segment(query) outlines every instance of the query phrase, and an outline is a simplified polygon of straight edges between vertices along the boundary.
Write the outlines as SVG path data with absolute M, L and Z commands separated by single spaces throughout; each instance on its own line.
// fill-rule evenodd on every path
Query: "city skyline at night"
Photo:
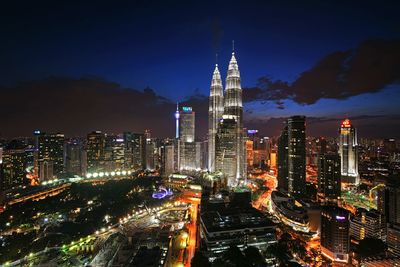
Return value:
M 17 267 L 37 266 L 232 267 L 329 267 L 400 266 L 400 28 L 400 1 L 353 0 L 349 1 L 288 0 L 180 1 L 135 0 L 127 1 L 44 1 L 10 1 L 0 8 L 0 160 L 0 266 Z

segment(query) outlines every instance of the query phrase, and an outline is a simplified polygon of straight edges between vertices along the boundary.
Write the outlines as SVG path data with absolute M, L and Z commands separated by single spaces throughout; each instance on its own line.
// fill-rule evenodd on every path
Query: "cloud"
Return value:
M 250 88 L 245 88 L 243 92 L 245 101 L 249 102 L 254 101 L 276 101 L 278 108 L 282 108 L 282 102 L 278 101 L 285 99 L 291 99 L 299 104 L 308 105 L 313 104 L 322 98 L 333 99 L 346 99 L 350 97 L 366 93 L 371 93 L 380 91 L 386 86 L 400 81 L 400 40 L 369 40 L 360 44 L 357 48 L 344 51 L 340 51 L 334 52 L 326 56 L 318 62 L 310 69 L 304 72 L 291 84 L 280 80 L 274 81 L 268 77 L 264 77 L 260 78 L 256 87 Z
M 77 79 L 65 77 L 54 77 L 42 80 L 23 83 L 15 87 L 6 87 L 0 88 L 0 98 L 3 102 L 0 106 L 1 122 L 0 135 L 8 137 L 23 136 L 31 136 L 34 129 L 50 132 L 61 132 L 69 136 L 85 136 L 89 131 L 100 130 L 110 133 L 120 133 L 127 131 L 141 132 L 149 128 L 154 136 L 165 137 L 174 135 L 174 112 L 177 104 L 159 95 L 151 88 L 140 90 L 129 88 L 123 88 L 119 84 L 89 76 Z M 358 128 L 360 136 L 392 137 L 388 134 L 400 133 L 399 124 L 400 116 L 365 115 L 351 118 L 353 122 Z M 196 136 L 201 139 L 206 137 L 208 121 L 208 97 L 200 94 L 195 94 L 186 98 L 180 105 L 192 106 L 196 114 Z M 249 111 L 244 115 L 245 124 L 248 129 L 258 129 L 263 134 L 270 136 L 275 136 L 279 135 L 286 117 L 273 118 L 264 116 L 256 116 Z M 318 135 L 335 136 L 340 122 L 342 118 L 320 117 L 308 117 L 307 122 L 307 130 L 310 135 Z
M 162 123 L 169 117 L 160 115 L 168 111 L 174 110 L 174 104 L 167 99 L 156 94 L 151 88 L 147 88 L 142 91 L 128 88 L 122 88 L 119 84 L 92 77 L 86 77 L 78 79 L 63 77 L 54 77 L 43 80 L 23 83 L 15 87 L 0 88 L 0 97 L 3 101 L 0 107 L 0 113 L 3 114 L 1 121 L 1 134 L 7 136 L 30 135 L 34 129 L 40 129 L 52 132 L 56 131 L 63 132 L 69 135 L 81 135 L 97 129 L 108 132 L 137 131 L 141 132 L 145 129 L 153 129 L 157 134 L 166 135 L 173 132 L 173 124 Z M 170 121 L 173 122 L 173 116 Z
M 365 115 L 361 116 L 350 117 L 351 122 L 357 129 L 359 138 L 367 137 L 380 138 L 400 138 L 400 125 L 397 123 L 400 119 L 400 115 Z M 306 117 L 306 125 L 307 135 L 312 136 L 328 136 L 333 137 L 338 136 L 338 131 L 340 123 L 343 119 L 342 117 Z M 259 118 L 253 118 L 245 122 L 248 129 L 257 129 L 266 136 L 279 136 L 282 130 L 287 117 L 263 117 Z
M 177 104 L 164 97 L 160 96 L 151 88 L 146 88 L 142 90 L 121 87 L 118 83 L 111 82 L 94 76 L 86 76 L 81 78 L 59 77 L 51 77 L 46 79 L 22 83 L 14 87 L 0 87 L 0 98 L 3 102 L 0 106 L 1 121 L 0 136 L 10 137 L 21 136 L 30 136 L 36 128 L 49 132 L 61 132 L 71 136 L 83 136 L 94 130 L 100 130 L 110 133 L 120 133 L 127 131 L 142 132 L 149 128 L 154 136 L 165 137 L 174 135 L 174 112 Z M 208 97 L 198 94 L 194 94 L 180 103 L 180 105 L 192 106 L 196 113 L 197 136 L 201 138 L 205 136 L 207 130 L 208 102 Z

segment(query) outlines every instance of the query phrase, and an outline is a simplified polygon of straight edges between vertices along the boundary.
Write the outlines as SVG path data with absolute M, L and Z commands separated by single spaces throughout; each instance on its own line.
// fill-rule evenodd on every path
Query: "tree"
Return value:
M 191 266 L 194 267 L 211 267 L 211 263 L 209 262 L 207 257 L 201 252 L 200 251 L 196 251 L 191 261 Z
M 247 261 L 247 260 L 243 254 L 237 246 L 233 245 L 231 245 L 228 250 L 223 253 L 223 255 L 213 262 L 213 266 L 218 267 L 222 266 L 239 267 L 251 267 L 251 266 Z
M 382 254 L 384 253 L 386 249 L 386 245 L 385 244 L 382 240 L 374 238 L 366 238 L 362 240 L 361 240 L 357 248 L 358 248 L 358 252 L 361 258 L 362 257 L 363 258 L 377 255 Z
M 269 245 L 266 251 L 267 254 L 272 256 L 276 258 L 281 264 L 283 264 L 288 260 L 287 251 L 287 247 L 279 243 L 275 243 L 277 244 L 273 244 Z
M 252 266 L 258 266 L 256 267 L 266 266 L 265 263 L 264 259 L 260 252 L 256 247 L 250 246 L 244 250 L 244 254 L 247 262 Z

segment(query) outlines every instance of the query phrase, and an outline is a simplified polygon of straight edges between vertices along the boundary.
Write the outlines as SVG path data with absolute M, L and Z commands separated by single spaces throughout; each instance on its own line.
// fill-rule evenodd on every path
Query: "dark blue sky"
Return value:
M 244 89 L 256 86 L 258 78 L 266 76 L 274 80 L 282 80 L 290 84 L 294 82 L 305 72 L 313 68 L 321 59 L 334 52 L 355 49 L 366 40 L 376 39 L 388 41 L 400 39 L 400 4 L 380 1 L 102 1 L 23 1 L 3 6 L 0 12 L 0 85 L 9 89 L 16 88 L 21 82 L 44 79 L 50 76 L 78 78 L 92 75 L 119 84 L 124 87 L 142 90 L 147 86 L 153 89 L 157 95 L 169 98 L 171 102 L 180 101 L 195 94 L 207 95 L 216 53 L 222 74 L 225 78 L 233 38 Z M 275 99 L 256 99 L 246 104 L 248 119 L 253 121 L 273 117 L 283 117 L 299 113 L 312 117 L 369 116 L 400 115 L 398 106 L 399 94 L 398 76 L 388 78 L 378 84 L 380 88 L 358 89 L 344 97 L 333 94 L 326 98 L 322 95 L 310 102 L 299 101 L 292 97 L 282 98 L 284 109 L 275 107 Z M 381 57 L 392 57 L 391 53 Z M 392 49 L 398 52 L 398 46 Z M 400 62 L 394 61 L 393 66 Z

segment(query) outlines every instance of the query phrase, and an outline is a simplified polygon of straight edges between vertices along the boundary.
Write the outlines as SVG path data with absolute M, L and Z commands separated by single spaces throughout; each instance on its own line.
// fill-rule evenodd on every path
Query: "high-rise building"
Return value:
M 241 178 L 246 178 L 247 170 L 246 158 L 245 137 L 243 126 L 243 115 L 242 92 L 240 80 L 240 74 L 234 51 L 229 63 L 226 81 L 226 85 L 224 93 L 222 93 L 223 88 L 220 74 L 217 65 L 214 71 L 211 86 L 209 102 L 208 155 L 208 167 L 209 171 L 222 171 L 224 176 L 228 177 L 230 186 L 235 187 Z M 228 135 L 234 139 L 229 141 L 230 145 L 233 145 L 233 159 L 236 163 L 221 165 L 225 161 L 230 161 L 230 155 L 226 156 L 226 144 L 221 143 L 217 144 L 217 138 L 219 134 L 220 141 L 226 138 L 221 135 Z M 224 130 L 217 129 L 223 124 Z M 218 151 L 218 147 L 223 150 Z
M 217 63 L 212 77 L 210 92 L 209 100 L 208 121 L 208 167 L 209 171 L 214 172 L 215 170 L 215 149 L 216 145 L 215 140 L 218 129 L 219 122 L 222 117 L 224 110 L 223 89 L 221 77 Z
M 251 206 L 251 195 L 247 192 L 232 192 L 230 196 L 228 205 L 225 205 L 224 200 L 220 198 L 212 198 L 202 195 L 202 212 L 199 218 L 199 233 L 202 243 L 201 249 L 207 256 L 211 262 L 222 255 L 232 245 L 236 245 L 241 251 L 251 246 L 261 250 L 267 249 L 269 245 L 276 243 L 275 230 L 276 232 L 276 226 L 265 214 Z
M 237 149 L 236 142 L 237 130 L 236 126 L 237 124 L 236 120 L 234 116 L 223 115 L 223 118 L 220 122 L 218 128 L 218 132 L 216 136 L 216 171 L 222 172 L 223 175 L 226 176 L 229 186 L 234 187 L 237 183 L 236 175 L 237 153 L 236 155 Z
M 192 109 L 192 107 L 183 106 L 180 111 L 179 124 L 179 137 L 181 141 L 185 143 L 188 142 L 190 143 L 195 141 L 195 113 Z
M 334 206 L 324 206 L 321 212 L 321 242 L 321 253 L 328 258 L 333 261 L 342 262 L 348 262 L 349 256 L 350 243 L 349 232 L 349 213 L 347 210 Z
M 110 171 L 119 170 L 123 170 L 125 166 L 125 144 L 124 139 L 119 136 L 107 136 L 106 141 L 107 139 L 106 146 L 106 151 L 110 151 L 110 156 L 105 159 L 108 159 L 108 166 L 107 170 Z
M 226 83 L 224 95 L 224 115 L 228 116 L 233 117 L 236 123 L 235 130 L 236 135 L 235 140 L 235 157 L 236 163 L 234 167 L 236 168 L 235 173 L 236 185 L 239 178 L 246 178 L 246 156 L 244 136 L 243 123 L 243 115 L 242 92 L 240 78 L 240 74 L 236 58 L 234 52 L 232 52 L 232 56 L 228 67 L 228 71 L 226 79 Z
M 325 202 L 336 202 L 341 195 L 341 179 L 340 160 L 340 156 L 337 154 L 319 154 L 318 169 L 318 198 Z
M 355 127 L 351 123 L 349 119 L 345 119 L 341 124 L 339 132 L 340 136 L 339 141 L 339 153 L 341 157 L 341 169 L 342 181 L 346 183 L 354 184 L 359 185 L 358 160 L 358 149 L 357 132 Z
M 105 152 L 106 142 L 106 135 L 100 131 L 96 131 L 89 133 L 87 136 L 87 149 L 86 147 L 87 155 L 87 164 L 88 172 L 96 172 L 103 171 L 104 169 Z
M 247 167 L 251 170 L 254 164 L 254 158 L 253 141 L 251 140 L 247 140 L 246 143 L 246 153 Z
M 123 133 L 124 147 L 124 168 L 127 169 L 133 169 L 133 134 L 130 132 L 125 132 Z
M 41 181 L 48 181 L 53 179 L 54 175 L 54 165 L 53 161 L 49 161 L 45 160 L 43 161 L 39 161 L 39 176 Z
M 75 140 L 71 140 L 66 143 L 66 155 L 65 159 L 66 165 L 66 170 L 67 174 L 76 175 L 85 175 L 86 171 L 84 159 L 84 151 L 83 146 L 79 141 Z
M 261 168 L 266 167 L 267 163 L 268 165 L 270 151 L 271 147 L 270 146 L 270 141 L 269 137 L 260 137 L 258 134 L 258 130 L 252 129 L 248 130 L 247 131 L 247 140 L 248 140 L 252 141 L 253 145 L 252 151 L 253 151 L 252 159 L 252 163 L 249 167 L 256 167 Z M 249 161 L 247 158 L 247 162 L 249 163 Z M 248 150 L 247 146 L 246 149 Z
M 155 140 L 151 138 L 147 138 L 146 141 L 145 151 L 146 159 L 146 169 L 149 170 L 155 170 L 157 165 L 156 154 L 156 142 Z
M 145 148 L 146 140 L 144 134 L 134 133 L 132 137 L 132 152 L 133 160 L 132 158 L 133 168 L 138 169 L 144 169 L 145 167 Z
M 7 190 L 20 185 L 24 184 L 24 181 L 26 173 L 25 171 L 26 167 L 26 156 L 25 149 L 21 148 L 16 149 L 6 149 L 3 151 L 0 176 L 1 178 L 1 182 L 0 186 L 3 190 Z
M 387 181 L 385 186 L 378 188 L 377 207 L 378 211 L 385 215 L 387 222 L 391 224 L 400 224 L 400 183 L 397 179 L 393 177 L 389 177 Z
M 195 140 L 195 113 L 192 109 L 192 107 L 183 106 L 179 112 L 179 145 L 178 143 L 179 150 L 178 155 L 179 153 L 179 163 L 178 161 L 179 166 L 178 171 L 190 170 L 196 170 L 200 163 L 196 160 L 197 150 L 197 146 Z
M 305 190 L 306 178 L 306 151 L 305 118 L 304 116 L 294 116 L 289 118 L 287 123 L 288 129 L 288 192 L 291 194 L 300 195 L 304 194 Z
M 305 116 L 293 116 L 288 119 L 284 128 L 278 140 L 278 191 L 286 191 L 290 194 L 301 195 L 305 192 L 306 172 L 306 151 L 305 147 L 306 143 L 305 138 Z
M 64 135 L 59 133 L 55 134 L 51 134 L 41 133 L 38 137 L 38 152 L 39 170 L 39 174 L 50 173 L 48 171 L 42 173 L 41 166 L 44 166 L 47 170 L 48 166 L 52 166 L 53 173 L 52 174 L 57 177 L 64 172 L 64 142 L 65 140 Z M 53 179 L 50 176 L 51 172 L 49 175 L 46 175 L 46 179 Z M 42 177 L 38 176 L 42 181 Z
M 400 257 L 400 224 L 392 224 L 388 226 L 387 231 L 387 240 L 388 250 L 389 254 L 396 257 Z
M 163 151 L 162 155 L 162 174 L 166 177 L 167 177 L 173 173 L 174 173 L 174 145 L 172 144 L 167 144 L 162 147 Z
M 288 160 L 289 162 L 288 153 L 288 128 L 286 124 L 278 140 L 278 144 L 277 165 L 277 176 L 278 184 L 277 186 L 279 191 L 283 192 L 287 192 L 288 190 Z
M 380 239 L 385 242 L 386 240 L 386 223 L 384 215 L 380 213 L 376 210 L 372 210 L 368 211 L 364 209 L 358 209 L 356 215 L 351 218 L 350 223 L 350 235 L 354 240 L 359 241 L 365 238 L 373 238 Z

